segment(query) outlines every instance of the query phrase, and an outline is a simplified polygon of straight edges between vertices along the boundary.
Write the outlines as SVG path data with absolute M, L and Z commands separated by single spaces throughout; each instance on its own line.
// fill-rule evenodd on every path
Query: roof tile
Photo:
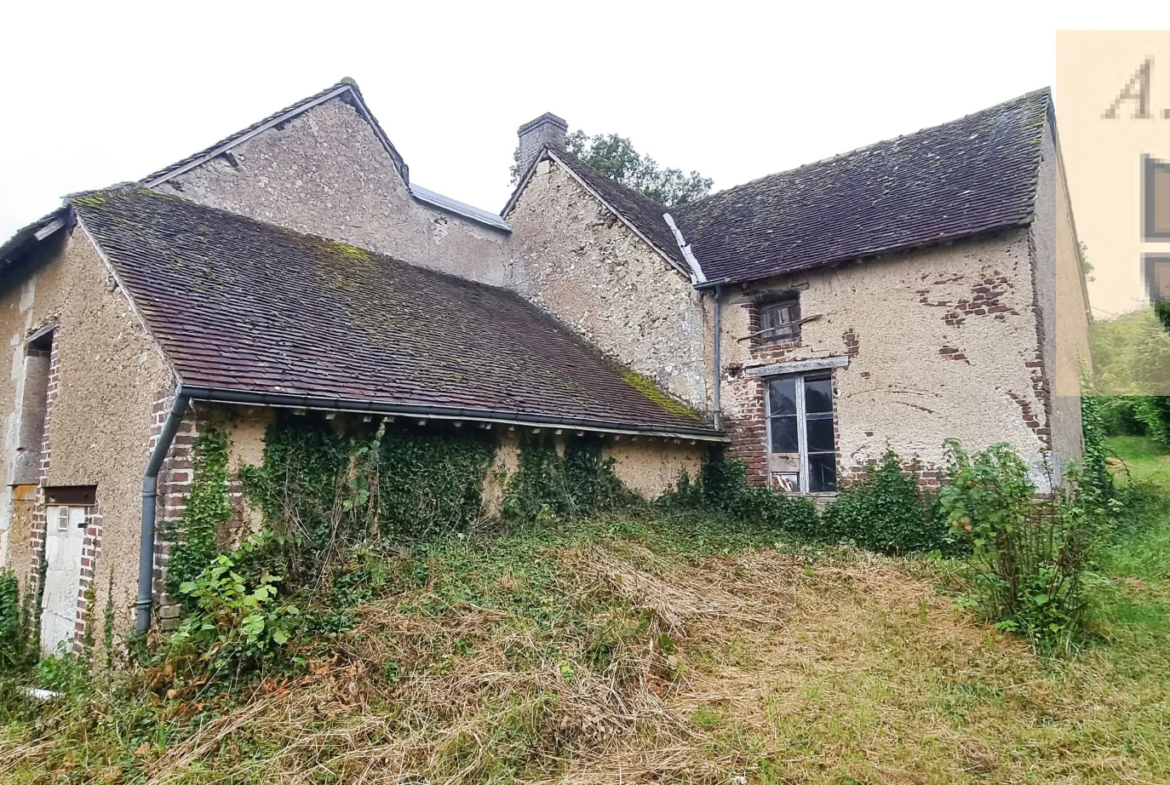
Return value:
M 514 293 L 421 268 L 342 243 L 295 232 L 149 190 L 104 191 L 73 199 L 73 207 L 116 271 L 186 385 L 404 406 L 431 406 L 537 417 L 549 422 L 598 423 L 640 429 L 713 434 L 686 408 L 640 389 L 644 385 L 576 335 Z

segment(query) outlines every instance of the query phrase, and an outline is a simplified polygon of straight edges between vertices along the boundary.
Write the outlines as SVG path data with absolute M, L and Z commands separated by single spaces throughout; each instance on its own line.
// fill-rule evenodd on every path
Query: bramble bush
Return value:
M 1048 649 L 1069 642 L 1082 630 L 1088 601 L 1087 583 L 1092 581 L 1091 573 L 1098 548 L 1108 534 L 1108 519 L 1075 466 L 1066 473 L 1066 484 L 1043 496 L 1038 496 L 1027 466 L 1009 444 L 996 444 L 984 451 L 969 454 L 956 440 L 947 440 L 948 480 L 939 494 L 940 507 L 957 538 L 970 543 L 975 585 L 968 605 L 1003 630 L 1020 633 Z
M 711 509 L 810 540 L 826 542 L 851 541 L 864 548 L 890 553 L 945 549 L 949 547 L 944 526 L 939 522 L 933 507 L 933 499 L 919 493 L 916 473 L 903 471 L 902 462 L 893 451 L 888 451 L 879 465 L 869 467 L 865 479 L 840 491 L 837 500 L 819 511 L 811 499 L 747 485 L 745 464 L 738 460 L 714 459 L 704 462 L 697 481 L 681 475 L 675 490 L 660 501 L 663 506 L 686 509 Z

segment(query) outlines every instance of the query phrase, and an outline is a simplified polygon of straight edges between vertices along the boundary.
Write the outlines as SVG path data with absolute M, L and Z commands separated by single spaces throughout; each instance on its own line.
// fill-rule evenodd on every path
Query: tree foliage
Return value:
M 710 192 L 714 180 L 692 170 L 689 174 L 679 169 L 660 166 L 651 156 L 638 153 L 629 138 L 613 134 L 589 135 L 579 129 L 566 136 L 566 150 L 605 176 L 667 206 L 683 204 L 701 198 Z M 524 173 L 521 169 L 520 150 L 517 146 L 514 155 L 514 163 L 511 169 L 512 181 L 514 185 Z
M 1111 319 L 1094 321 L 1091 330 L 1094 371 L 1090 386 L 1094 394 L 1100 397 L 1101 415 L 1106 429 L 1110 434 L 1129 433 L 1148 434 L 1165 449 L 1170 449 L 1170 364 L 1170 311 L 1160 302 L 1155 308 L 1145 308 Z

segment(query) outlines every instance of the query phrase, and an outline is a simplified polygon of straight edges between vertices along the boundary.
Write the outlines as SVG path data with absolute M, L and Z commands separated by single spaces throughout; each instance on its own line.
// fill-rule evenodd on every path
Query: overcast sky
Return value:
M 1054 31 L 1059 28 L 1169 28 L 1165 3 L 1097 3 L 1083 10 L 1030 2 L 901 5 L 867 2 L 850 11 L 845 3 L 571 3 L 412 3 L 280 2 L 125 3 L 116 1 L 51 4 L 7 0 L 0 11 L 0 95 L 0 240 L 58 205 L 62 195 L 142 177 L 338 80 L 351 75 L 421 185 L 496 212 L 510 193 L 508 171 L 518 125 L 548 110 L 591 133 L 619 132 L 665 165 L 701 171 L 721 188 L 960 116 L 1054 82 Z

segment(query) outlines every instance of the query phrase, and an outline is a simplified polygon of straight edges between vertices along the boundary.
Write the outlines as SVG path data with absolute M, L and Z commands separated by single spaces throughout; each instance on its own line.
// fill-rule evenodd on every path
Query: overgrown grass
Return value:
M 64 683 L 70 694 L 46 704 L 27 700 L 8 682 L 0 681 L 0 782 L 294 783 L 573 782 L 792 783 L 1168 782 L 1170 775 L 1170 519 L 1153 503 L 1106 555 L 1109 582 L 1095 615 L 1096 641 L 1066 659 L 1039 658 L 1025 641 L 976 623 L 955 608 L 948 585 L 958 563 L 927 558 L 902 559 L 791 541 L 770 530 L 708 512 L 631 511 L 569 524 L 555 520 L 431 541 L 389 552 L 357 552 L 313 608 L 313 634 L 296 642 L 299 665 L 228 693 L 161 668 Z M 1137 445 L 1120 456 L 1133 467 L 1143 462 Z
M 1122 460 L 1128 472 L 1121 470 L 1116 475 L 1122 485 L 1130 481 L 1139 482 L 1147 481 L 1156 483 L 1165 488 L 1170 488 L 1170 455 L 1163 454 L 1154 441 L 1144 436 L 1111 436 L 1105 442 L 1110 454 Z

